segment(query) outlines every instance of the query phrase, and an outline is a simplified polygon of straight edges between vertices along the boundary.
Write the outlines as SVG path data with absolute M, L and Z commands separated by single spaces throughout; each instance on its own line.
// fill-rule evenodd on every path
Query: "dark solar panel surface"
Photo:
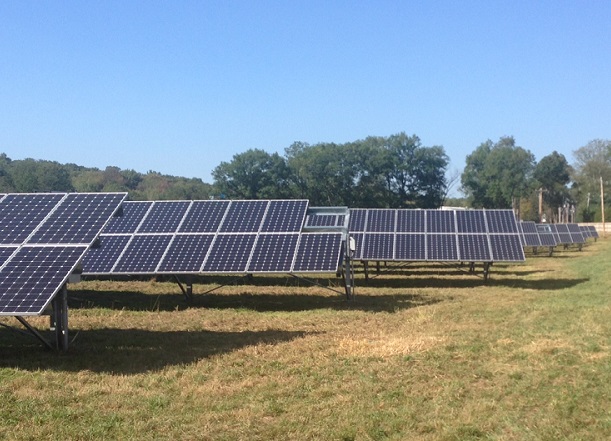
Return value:
M 222 232 L 239 232 L 243 233 L 254 232 L 258 232 L 259 230 L 268 205 L 268 201 L 232 201 L 229 207 L 227 214 L 219 231 Z
M 132 236 L 126 235 L 109 236 L 105 235 L 100 237 L 99 241 L 87 251 L 83 259 L 82 264 L 83 273 L 98 273 L 102 274 L 111 272 L 115 264 L 131 237 Z
M 137 236 L 133 236 L 116 265 L 113 272 L 117 273 L 132 274 L 149 274 L 154 273 L 172 238 L 172 235 L 141 235 Z
M 42 224 L 28 241 L 28 243 L 49 244 L 87 244 L 92 243 L 125 197 L 125 193 L 96 193 L 86 194 L 70 193 L 65 198 Z
M 455 220 L 454 215 L 454 211 L 436 210 L 426 210 L 427 233 L 452 233 L 456 232 Z
M 386 233 L 366 233 L 364 237 L 363 250 L 363 258 L 366 260 L 393 260 L 394 256 L 394 234 Z
M 366 232 L 395 232 L 395 224 L 396 210 L 386 209 L 373 209 L 368 212 L 366 227 Z
M 215 233 L 218 229 L 221 223 L 229 205 L 229 201 L 215 201 L 194 201 L 179 229 L 180 232 L 191 233 Z
M 515 234 L 496 234 L 494 235 L 490 235 L 490 240 L 492 252 L 492 257 L 494 261 L 521 261 L 525 260 L 524 251 L 519 235 Z
M 558 239 L 554 233 L 553 233 L 549 224 L 536 224 L 536 226 L 542 246 L 546 246 L 553 247 L 559 244 Z
M 418 261 L 422 261 L 426 260 L 426 238 L 425 234 L 405 233 L 399 233 L 396 235 L 395 252 L 395 260 Z
M 340 221 L 339 216 L 335 215 L 308 215 L 306 219 L 306 226 L 317 227 L 332 227 L 339 226 L 343 225 L 343 220 Z
M 0 247 L 0 266 L 2 266 L 10 257 L 15 251 L 18 247 Z
M 262 232 L 300 232 L 303 226 L 304 219 L 308 204 L 308 200 L 271 200 L 261 229 Z
M 292 234 L 262 234 L 258 237 L 248 268 L 248 272 L 280 272 L 287 273 L 291 270 L 299 236 L 298 232 Z
M 594 238 L 599 238 L 599 236 L 598 232 L 594 226 L 588 226 L 588 228 L 590 232 L 590 236 Z
M 65 194 L 9 194 L 0 201 L 0 244 L 20 244 L 24 242 L 65 196 Z
M 117 215 L 113 216 L 104 229 L 102 233 L 106 234 L 121 233 L 127 234 L 135 232 L 149 210 L 152 206 L 154 202 L 124 202 L 122 205 L 121 215 Z
M 293 272 L 332 272 L 337 270 L 339 264 L 341 248 L 341 241 L 342 237 L 341 233 L 307 233 L 301 235 L 299 244 L 294 263 Z
M 484 217 L 484 212 L 480 210 L 456 210 L 456 216 L 457 228 L 459 233 L 487 233 L 486 225 Z
M 257 235 L 258 234 L 224 234 L 217 235 L 203 268 L 203 272 L 220 273 L 245 273 L 247 266 Z
M 515 216 L 512 210 L 486 210 L 485 213 L 487 221 L 489 233 L 510 233 L 517 234 L 518 232 Z
M 573 243 L 573 239 L 570 233 L 566 224 L 552 224 L 550 226 L 557 235 L 559 239 L 559 244 L 563 244 L 567 245 Z
M 83 246 L 24 246 L 0 269 L 0 315 L 27 315 L 40 314 L 46 307 L 73 271 L 87 247 Z
M 350 209 L 349 232 L 365 232 L 365 225 L 367 213 L 368 210 L 364 209 Z
M 486 234 L 459 234 L 458 236 L 460 255 L 460 260 L 469 262 L 482 261 L 484 262 L 492 260 L 490 252 L 488 237 Z
M 398 210 L 397 217 L 397 225 L 396 232 L 425 233 L 425 210 Z
M 535 222 L 529 221 L 524 221 L 520 223 L 522 228 L 523 233 L 528 234 L 536 234 L 537 230 Z
M 457 238 L 455 234 L 429 234 L 427 237 L 427 260 L 438 261 L 458 261 Z
M 585 243 L 585 239 L 578 224 L 570 223 L 566 225 L 570 235 L 571 235 L 572 241 L 573 243 L 577 244 L 581 244 Z
M 214 234 L 186 234 L 175 236 L 157 270 L 160 273 L 199 273 L 207 254 L 211 244 L 214 239 Z
M 350 235 L 351 239 L 353 239 L 355 243 L 355 250 L 352 256 L 353 259 L 359 260 L 363 260 L 363 246 L 365 233 L 351 233 Z
M 156 201 L 137 231 L 139 233 L 171 233 L 177 230 L 190 204 L 188 201 Z

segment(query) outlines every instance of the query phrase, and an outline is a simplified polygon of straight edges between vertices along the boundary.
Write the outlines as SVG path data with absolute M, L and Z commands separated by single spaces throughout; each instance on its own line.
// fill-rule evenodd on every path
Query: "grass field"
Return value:
M 72 347 L 63 355 L 44 350 L 36 340 L 0 327 L 0 439 L 38 440 L 43 439 L 97 440 L 103 439 L 214 440 L 611 440 L 611 240 L 600 240 L 579 250 L 560 250 L 552 257 L 530 255 L 524 265 L 493 265 L 490 281 L 447 265 L 412 265 L 375 275 L 367 282 L 358 274 L 356 299 L 350 303 L 340 295 L 285 278 L 255 278 L 251 285 L 232 284 L 205 295 L 214 285 L 196 284 L 194 305 L 187 307 L 178 287 L 173 283 L 88 281 L 69 286 Z M 32 318 L 30 322 L 43 329 L 49 318 Z M 17 324 L 8 317 L 1 322 Z M 333 278 L 322 283 L 338 284 Z

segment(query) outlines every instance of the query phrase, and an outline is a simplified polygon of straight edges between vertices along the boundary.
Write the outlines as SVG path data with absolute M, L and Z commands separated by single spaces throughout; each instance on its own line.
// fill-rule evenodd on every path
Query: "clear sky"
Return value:
M 212 181 L 211 170 L 237 153 L 256 148 L 281 153 L 295 141 L 344 143 L 373 136 L 388 136 L 402 131 L 419 136 L 424 146 L 442 145 L 451 159 L 450 170 L 463 171 L 465 157 L 485 140 L 511 135 L 538 160 L 556 150 L 573 162 L 572 152 L 595 138 L 611 139 L 611 2 L 606 0 L 502 1 L 317 1 L 229 1 L 60 1 L 4 0 L 0 2 L 0 150 L 13 159 L 34 158 L 101 168 L 112 165 L 141 172 L 152 171 Z

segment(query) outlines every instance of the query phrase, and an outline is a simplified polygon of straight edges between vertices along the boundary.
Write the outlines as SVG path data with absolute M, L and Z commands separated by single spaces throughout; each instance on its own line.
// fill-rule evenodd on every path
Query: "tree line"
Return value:
M 525 219 L 539 220 L 539 202 L 550 221 L 556 216 L 558 207 L 575 207 L 576 221 L 594 221 L 600 218 L 600 181 L 611 184 L 611 140 L 594 140 L 573 152 L 576 161 L 571 166 L 564 156 L 555 151 L 538 161 L 530 151 L 518 145 L 513 137 L 502 137 L 496 143 L 488 139 L 466 156 L 466 166 L 460 175 L 448 176 L 449 159 L 442 146 L 423 146 L 418 136 L 400 133 L 385 137 L 371 137 L 343 144 L 329 143 L 308 144 L 299 141 L 286 148 L 283 155 L 252 148 L 236 155 L 229 161 L 220 163 L 213 171 L 213 184 L 207 184 L 200 179 L 171 176 L 152 171 L 142 173 L 110 166 L 103 170 L 36 159 L 13 160 L 0 153 L 0 192 L 23 192 L 76 191 L 80 192 L 127 191 L 131 200 L 209 199 L 214 198 L 239 199 L 309 199 L 312 206 L 336 206 L 379 208 L 436 208 L 444 204 L 461 205 L 476 208 L 514 208 Z M 448 198 L 448 194 L 458 179 L 464 198 Z

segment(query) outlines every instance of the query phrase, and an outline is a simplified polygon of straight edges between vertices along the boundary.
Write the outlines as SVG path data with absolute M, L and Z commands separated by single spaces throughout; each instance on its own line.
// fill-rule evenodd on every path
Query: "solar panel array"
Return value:
M 367 261 L 457 261 L 462 262 L 521 261 L 525 260 L 520 234 L 514 214 L 511 210 L 420 210 L 398 209 L 351 209 L 349 230 L 356 243 L 355 259 Z
M 308 207 L 308 200 L 210 200 L 196 201 L 124 202 L 122 215 L 112 219 L 101 235 L 97 246 L 90 249 L 83 262 L 83 274 L 99 275 L 112 274 L 218 274 L 333 272 L 337 271 L 340 260 L 342 237 L 340 232 L 302 233 Z
M 587 237 L 593 237 L 590 228 L 581 227 L 577 224 L 572 223 L 566 224 L 536 224 L 533 222 L 521 222 L 522 228 L 529 228 L 528 234 L 525 230 L 523 236 L 524 246 L 546 246 L 553 247 L 558 245 L 585 244 Z M 535 243 L 534 238 L 535 234 L 530 234 L 531 224 L 535 225 L 535 232 L 539 239 L 539 244 Z M 597 234 L 595 228 L 593 232 Z
M 38 194 L 12 194 L 2 195 L 0 201 L 0 315 L 24 316 L 41 314 L 75 269 L 90 245 L 94 242 L 102 229 L 127 195 L 126 193 L 45 193 Z

